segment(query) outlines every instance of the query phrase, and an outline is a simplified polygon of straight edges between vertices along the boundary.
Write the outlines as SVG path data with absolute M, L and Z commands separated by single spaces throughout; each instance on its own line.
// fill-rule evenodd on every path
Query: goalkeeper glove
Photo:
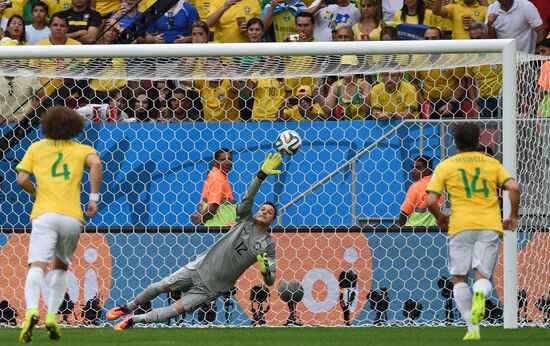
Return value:
M 267 257 L 267 253 L 264 253 L 263 256 L 258 254 L 257 257 L 258 262 L 260 270 L 263 276 L 267 276 L 271 274 L 271 268 L 272 264 Z
M 277 170 L 277 168 L 282 162 L 282 157 L 280 153 L 269 153 L 266 159 L 262 165 L 260 170 L 266 175 L 270 175 L 279 174 L 282 172 L 279 170 Z

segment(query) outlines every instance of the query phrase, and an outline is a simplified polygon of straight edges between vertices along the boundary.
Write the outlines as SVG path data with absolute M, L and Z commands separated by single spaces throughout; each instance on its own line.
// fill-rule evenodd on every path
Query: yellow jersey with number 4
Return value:
M 31 220 L 47 212 L 53 212 L 77 218 L 84 223 L 83 212 L 80 200 L 81 182 L 88 155 L 98 155 L 97 151 L 90 146 L 78 143 L 72 140 L 59 140 L 45 139 L 34 143 L 29 147 L 21 162 L 17 165 L 16 170 L 26 172 L 34 176 L 37 184 L 36 199 L 31 214 Z
M 512 178 L 499 161 L 480 152 L 463 152 L 446 159 L 436 167 L 426 191 L 441 195 L 445 187 L 450 195 L 451 205 L 451 212 L 448 233 L 452 235 L 465 230 L 494 230 L 502 234 L 503 228 L 497 191 L 497 187 L 501 187 L 506 181 Z

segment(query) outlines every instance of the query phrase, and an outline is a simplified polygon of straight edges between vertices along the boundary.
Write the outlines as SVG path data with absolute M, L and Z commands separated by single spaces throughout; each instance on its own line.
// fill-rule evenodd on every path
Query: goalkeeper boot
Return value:
M 40 319 L 40 315 L 38 309 L 32 308 L 27 311 L 25 319 L 21 326 L 21 331 L 19 339 L 20 343 L 28 343 L 32 341 L 32 331 L 34 327 Z
M 133 322 L 131 318 L 131 316 L 128 316 L 124 318 L 124 320 L 116 324 L 113 329 L 117 331 L 125 330 L 131 328 L 134 323 Z
M 465 341 L 480 341 L 480 333 L 479 328 L 478 330 L 474 330 L 470 332 L 467 332 L 465 336 L 464 336 L 462 340 Z
M 46 317 L 45 324 L 46 329 L 50 340 L 59 340 L 61 336 L 61 331 L 59 326 L 57 322 L 57 314 L 55 313 L 48 313 Z
M 470 315 L 471 323 L 474 325 L 478 325 L 483 319 L 485 315 L 485 295 L 483 290 L 478 289 L 474 292 L 473 296 L 473 300 L 472 307 Z
M 126 304 L 110 309 L 106 314 L 106 320 L 113 321 L 131 312 L 128 309 Z

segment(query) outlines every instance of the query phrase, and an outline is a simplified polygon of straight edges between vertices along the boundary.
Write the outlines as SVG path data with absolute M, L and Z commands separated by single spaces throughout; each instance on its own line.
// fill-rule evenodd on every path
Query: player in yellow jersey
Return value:
M 497 259 L 499 240 L 504 228 L 513 231 L 517 225 L 520 194 L 519 186 L 501 164 L 493 158 L 478 151 L 480 131 L 476 123 L 462 123 L 454 127 L 454 141 L 459 153 L 445 160 L 438 165 L 426 190 L 429 194 L 426 204 L 429 210 L 435 217 L 439 226 L 443 228 L 448 227 L 449 271 L 453 278 L 453 297 L 469 330 L 462 340 L 480 340 L 479 324 L 484 317 L 485 311 L 485 300 L 493 290 L 490 280 Z M 511 207 L 510 216 L 502 222 L 497 191 L 499 186 L 508 191 Z M 451 201 L 451 216 L 440 211 L 438 200 L 444 188 L 448 191 Z M 473 297 L 468 283 L 468 273 L 474 271 Z
M 92 217 L 98 213 L 99 193 L 102 181 L 102 163 L 96 150 L 89 146 L 78 143 L 72 139 L 80 134 L 84 127 L 84 119 L 76 112 L 63 107 L 52 107 L 40 120 L 42 132 L 46 138 L 34 143 L 29 147 L 22 160 L 16 168 L 18 172 L 17 181 L 24 191 L 32 195 L 35 199 L 31 215 L 32 229 L 28 257 L 29 268 L 27 274 L 25 286 L 26 314 L 19 340 L 24 343 L 32 341 L 32 330 L 40 318 L 38 305 L 45 272 L 49 263 L 53 265 L 48 289 L 50 297 L 44 297 L 48 309 L 45 324 L 50 340 L 60 339 L 60 329 L 57 323 L 57 312 L 64 298 L 68 281 L 67 270 L 78 242 L 85 221 L 80 202 L 82 176 L 86 166 L 90 168 L 90 193 L 85 216 Z M 31 175 L 35 176 L 36 186 L 31 182 Z

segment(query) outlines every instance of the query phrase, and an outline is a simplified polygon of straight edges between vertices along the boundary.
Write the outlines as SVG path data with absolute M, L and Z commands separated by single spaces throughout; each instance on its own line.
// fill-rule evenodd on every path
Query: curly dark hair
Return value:
M 57 106 L 49 109 L 46 114 L 42 116 L 40 120 L 42 133 L 44 134 L 46 138 L 57 140 L 67 140 L 78 136 L 84 128 L 85 124 L 84 118 L 75 111 L 65 107 Z
M 479 146 L 479 140 L 480 132 L 479 128 L 476 123 L 470 122 L 466 123 L 460 123 L 454 126 L 453 129 L 454 133 L 453 134 L 455 144 L 457 148 L 460 152 L 473 151 L 477 151 Z

